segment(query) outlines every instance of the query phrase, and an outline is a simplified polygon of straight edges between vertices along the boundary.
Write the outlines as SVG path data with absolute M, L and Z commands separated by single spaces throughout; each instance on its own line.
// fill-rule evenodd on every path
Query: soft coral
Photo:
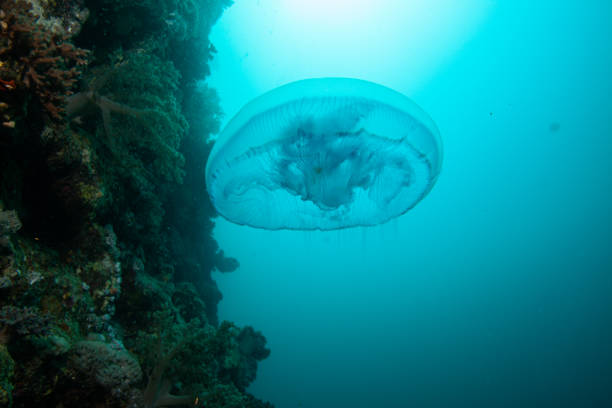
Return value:
M 125 105 L 115 102 L 107 97 L 100 95 L 99 90 L 104 85 L 110 74 L 109 71 L 91 82 L 86 90 L 71 95 L 67 98 L 67 102 L 65 110 L 69 120 L 90 114 L 98 110 L 101 111 L 105 133 L 108 137 L 112 137 L 111 112 L 132 116 L 138 119 L 142 119 L 143 115 L 149 111 L 135 109 Z
M 186 405 L 193 406 L 197 404 L 198 399 L 192 395 L 173 395 L 169 393 L 171 386 L 170 381 L 163 379 L 163 375 L 171 361 L 187 340 L 187 338 L 174 347 L 170 352 L 159 360 L 149 376 L 148 384 L 143 393 L 144 404 L 145 408 L 154 408 L 172 406 L 182 406 Z

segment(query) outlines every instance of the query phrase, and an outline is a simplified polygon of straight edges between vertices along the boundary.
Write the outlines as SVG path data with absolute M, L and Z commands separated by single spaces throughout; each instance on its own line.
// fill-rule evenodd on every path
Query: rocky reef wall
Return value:
M 230 272 L 239 267 L 238 261 L 225 255 L 212 237 L 214 212 L 205 189 L 204 170 L 211 144 L 208 137 L 218 131 L 221 113 L 216 92 L 203 84 L 214 48 L 207 38 L 211 27 L 231 1 L 221 0 L 0 0 L 0 407 L 60 406 L 65 407 L 158 407 L 172 405 L 219 407 L 271 407 L 244 391 L 255 378 L 257 363 L 269 355 L 264 336 L 249 326 L 241 328 L 230 322 L 218 322 L 217 305 L 222 296 L 211 275 L 212 271 Z

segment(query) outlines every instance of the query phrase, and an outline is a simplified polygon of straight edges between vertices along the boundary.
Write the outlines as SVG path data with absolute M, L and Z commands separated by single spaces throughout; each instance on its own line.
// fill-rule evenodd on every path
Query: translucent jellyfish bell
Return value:
M 251 101 L 230 121 L 219 137 L 209 157 L 206 172 L 206 183 L 212 203 L 220 214 L 234 223 L 269 229 L 329 230 L 357 226 L 368 226 L 383 223 L 406 212 L 414 206 L 430 191 L 439 174 L 442 154 L 439 131 L 428 115 L 407 97 L 386 87 L 366 81 L 346 78 L 322 78 L 297 81 L 275 89 Z

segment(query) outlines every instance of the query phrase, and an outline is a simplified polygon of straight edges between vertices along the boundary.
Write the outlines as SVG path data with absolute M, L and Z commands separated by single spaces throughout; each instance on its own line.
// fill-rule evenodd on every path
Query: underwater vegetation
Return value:
M 298 81 L 275 89 L 259 97 L 243 108 L 226 127 L 214 147 L 207 165 L 206 179 L 212 202 L 221 215 L 236 223 L 269 229 L 327 230 L 383 223 L 406 212 L 420 201 L 434 185 L 440 170 L 442 155 L 439 131 L 429 116 L 408 98 L 388 88 L 366 81 L 347 78 L 321 78 Z
M 213 147 L 207 138 L 218 131 L 221 113 L 216 92 L 201 82 L 209 73 L 208 64 L 214 49 L 208 40 L 210 28 L 230 2 L 226 0 L 119 1 L 115 0 L 0 0 L 0 407 L 62 406 L 133 407 L 192 406 L 221 407 L 270 407 L 244 391 L 256 376 L 258 362 L 270 355 L 263 335 L 252 327 L 217 321 L 217 305 L 222 296 L 212 276 L 212 271 L 231 272 L 240 267 L 237 260 L 226 255 L 212 237 L 214 211 L 205 188 L 205 160 Z
M 0 5 L 1 32 L 0 57 L 2 64 L 0 68 L 1 89 L 10 96 L 3 106 L 6 116 L 2 126 L 9 127 L 16 125 L 9 111 L 26 106 L 32 115 L 36 111 L 40 111 L 56 120 L 60 120 L 64 101 L 76 83 L 87 60 L 88 51 L 76 47 L 68 41 L 70 36 L 61 26 L 56 26 L 52 20 L 44 17 L 42 10 L 35 10 L 29 2 L 5 0 Z M 75 14 L 81 15 L 81 10 L 75 10 Z M 75 17 L 75 25 L 79 24 Z

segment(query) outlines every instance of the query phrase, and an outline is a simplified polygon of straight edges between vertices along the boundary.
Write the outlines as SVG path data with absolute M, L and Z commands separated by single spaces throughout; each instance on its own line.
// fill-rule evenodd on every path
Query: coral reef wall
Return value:
M 271 407 L 244 391 L 256 376 L 257 363 L 269 355 L 264 336 L 249 326 L 241 328 L 230 322 L 218 322 L 217 305 L 222 297 L 211 275 L 212 271 L 230 272 L 239 267 L 238 261 L 225 255 L 212 237 L 214 211 L 205 190 L 204 169 L 211 146 L 209 136 L 219 131 L 220 110 L 216 92 L 203 83 L 214 48 L 207 38 L 211 27 L 231 1 L 221 0 L 0 0 L 0 407 L 62 406 L 131 407 L 191 406 L 220 407 Z

